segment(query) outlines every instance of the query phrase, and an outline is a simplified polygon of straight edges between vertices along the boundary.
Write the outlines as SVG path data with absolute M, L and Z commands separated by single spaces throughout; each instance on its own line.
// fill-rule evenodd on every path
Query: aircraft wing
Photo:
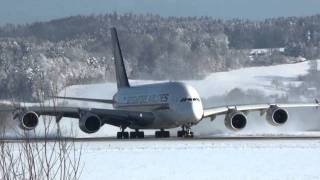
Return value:
M 320 105 L 317 99 L 315 103 L 299 103 L 285 104 L 279 103 L 281 104 L 262 104 L 242 105 L 229 105 L 225 106 L 215 107 L 204 109 L 204 111 L 203 118 L 210 117 L 215 117 L 215 116 L 224 114 L 228 113 L 229 110 L 234 110 L 243 112 L 256 111 L 260 111 L 262 114 L 267 110 L 272 107 L 285 108 L 305 107 L 319 107 Z
M 90 108 L 72 107 L 50 106 L 44 106 L 38 105 L 34 106 L 24 107 L 0 104 L 0 112 L 12 112 L 16 114 L 23 114 L 27 112 L 35 112 L 39 116 L 43 115 L 44 116 L 54 116 L 60 119 L 63 117 L 76 118 L 80 118 L 88 113 L 99 116 L 104 123 L 120 127 L 123 126 L 128 126 L 133 124 L 138 125 L 145 125 L 152 122 L 154 119 L 153 113 L 149 112 L 130 111 L 120 110 L 106 109 Z

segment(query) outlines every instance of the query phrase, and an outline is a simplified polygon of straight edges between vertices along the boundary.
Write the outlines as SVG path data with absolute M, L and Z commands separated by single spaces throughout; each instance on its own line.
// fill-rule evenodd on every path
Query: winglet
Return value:
M 115 67 L 116 77 L 118 90 L 120 88 L 126 87 L 126 88 L 130 87 L 127 76 L 126 71 L 123 60 L 123 58 L 122 54 L 118 37 L 116 28 L 112 27 L 114 28 L 111 28 L 111 32 L 113 51 L 114 55 Z

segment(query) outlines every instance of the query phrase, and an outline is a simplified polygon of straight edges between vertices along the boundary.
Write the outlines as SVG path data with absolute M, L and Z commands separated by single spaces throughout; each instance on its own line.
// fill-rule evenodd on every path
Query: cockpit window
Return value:
M 196 101 L 200 101 L 200 99 L 198 98 L 183 98 L 179 101 L 182 102 L 186 102 L 189 101 L 187 102 Z

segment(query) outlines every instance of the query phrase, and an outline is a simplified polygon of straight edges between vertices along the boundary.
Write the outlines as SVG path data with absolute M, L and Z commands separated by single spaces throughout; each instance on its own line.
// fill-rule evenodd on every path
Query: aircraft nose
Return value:
M 201 102 L 193 102 L 192 105 L 192 116 L 194 120 L 198 121 L 202 119 L 203 115 L 203 107 Z
M 203 108 L 201 103 L 199 102 L 193 103 L 195 102 L 188 104 L 188 108 L 185 108 L 185 115 L 184 113 L 185 118 L 192 122 L 197 122 L 201 120 L 203 115 Z

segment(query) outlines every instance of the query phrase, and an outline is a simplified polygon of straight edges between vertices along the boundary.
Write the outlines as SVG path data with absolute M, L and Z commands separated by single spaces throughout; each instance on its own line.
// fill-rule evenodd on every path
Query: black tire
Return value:
M 129 139 L 129 133 L 127 132 L 123 132 L 123 139 Z
M 155 138 L 162 138 L 162 134 L 161 131 L 156 131 L 155 134 Z
M 123 135 L 122 137 L 122 132 L 117 132 L 117 139 L 122 139 Z
M 165 138 L 169 138 L 170 136 L 170 132 L 168 131 L 163 131 L 163 137 Z
M 137 132 L 137 138 L 142 139 L 144 138 L 144 132 Z
M 130 132 L 130 139 L 136 139 L 137 137 L 137 133 L 135 132 Z
M 135 139 L 137 136 L 136 132 L 130 132 L 130 139 Z
M 178 131 L 177 133 L 177 137 L 185 137 L 186 133 L 186 131 Z

